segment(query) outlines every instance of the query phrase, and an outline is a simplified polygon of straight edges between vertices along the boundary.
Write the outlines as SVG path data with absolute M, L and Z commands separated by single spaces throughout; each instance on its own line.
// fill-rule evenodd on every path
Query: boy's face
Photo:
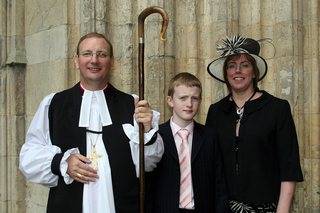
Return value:
M 173 121 L 180 126 L 183 127 L 187 125 L 192 121 L 198 110 L 200 102 L 201 102 L 200 93 L 200 89 L 197 87 L 188 87 L 184 85 L 179 85 L 174 88 L 174 90 L 173 97 L 169 96 L 167 97 L 167 101 L 168 105 L 172 108 L 173 112 Z

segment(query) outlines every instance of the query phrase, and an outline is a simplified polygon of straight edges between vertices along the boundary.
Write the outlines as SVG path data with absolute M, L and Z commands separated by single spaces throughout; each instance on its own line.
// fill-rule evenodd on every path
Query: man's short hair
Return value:
M 96 32 L 93 32 L 89 33 L 85 35 L 80 38 L 77 45 L 76 54 L 79 55 L 79 50 L 80 52 L 79 48 L 82 41 L 88 38 L 102 38 L 108 43 L 110 50 L 110 56 L 112 59 L 113 55 L 113 47 L 110 41 L 102 34 Z
M 173 77 L 170 81 L 167 95 L 171 97 L 173 97 L 174 92 L 174 88 L 178 86 L 183 85 L 189 87 L 195 87 L 199 88 L 200 92 L 200 97 L 201 99 L 202 92 L 202 88 L 201 83 L 198 78 L 194 75 L 190 73 L 186 72 L 181 72 Z

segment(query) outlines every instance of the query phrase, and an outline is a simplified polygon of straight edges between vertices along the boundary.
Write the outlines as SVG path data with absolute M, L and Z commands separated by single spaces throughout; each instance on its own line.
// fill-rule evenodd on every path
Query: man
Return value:
M 113 49 L 111 44 L 104 35 L 96 33 L 89 33 L 81 38 L 78 43 L 75 61 L 76 68 L 80 71 L 80 82 L 70 89 L 45 97 L 41 103 L 28 130 L 25 143 L 22 147 L 20 155 L 20 169 L 29 181 L 42 184 L 50 187 L 47 208 L 47 212 L 108 212 L 112 213 L 117 212 L 138 212 L 138 195 L 139 187 L 137 175 L 139 170 L 138 159 L 139 144 L 137 129 L 137 122 L 144 123 L 146 148 L 145 165 L 147 171 L 151 171 L 162 156 L 163 146 L 161 138 L 156 135 L 159 113 L 150 111 L 147 101 L 142 100 L 134 104 L 134 98 L 114 88 L 108 81 L 108 75 L 113 62 Z

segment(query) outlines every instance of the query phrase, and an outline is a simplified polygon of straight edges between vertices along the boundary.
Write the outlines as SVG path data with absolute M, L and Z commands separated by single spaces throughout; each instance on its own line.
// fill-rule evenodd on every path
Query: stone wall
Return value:
M 20 0 L 15 0 L 10 2 L 0 1 L 0 107 L 0 167 L 0 212 L 23 212 L 25 209 L 25 191 L 26 191 L 24 179 L 20 174 L 18 170 L 18 154 L 24 140 L 25 130 L 25 81 L 24 81 L 26 65 L 24 31 L 24 1 Z
M 320 212 L 320 183 L 319 90 L 319 32 L 320 2 L 316 0 L 240 0 L 144 0 L 140 1 L 126 0 L 13 0 L 0 2 L 0 212 L 14 213 L 19 212 L 45 212 L 48 189 L 41 186 L 26 182 L 18 170 L 18 154 L 27 129 L 39 103 L 45 95 L 69 87 L 79 80 L 79 76 L 73 65 L 73 58 L 76 44 L 80 36 L 88 32 L 97 31 L 106 34 L 114 45 L 115 62 L 111 75 L 111 82 L 121 90 L 131 93 L 138 93 L 137 78 L 137 17 L 144 8 L 154 5 L 162 6 L 168 13 L 170 20 L 166 41 L 162 42 L 159 38 L 161 19 L 159 15 L 148 16 L 145 23 L 146 48 L 145 53 L 145 96 L 154 108 L 162 112 L 161 118 L 163 122 L 170 117 L 170 112 L 165 102 L 165 95 L 169 79 L 178 72 L 186 71 L 198 75 L 203 85 L 203 101 L 197 120 L 203 124 L 209 105 L 227 94 L 225 86 L 212 79 L 206 72 L 206 67 L 210 61 L 218 56 L 215 50 L 215 43 L 226 35 L 239 34 L 255 38 L 271 38 L 274 48 L 267 42 L 262 48 L 262 55 L 267 58 L 269 71 L 265 79 L 261 82 L 260 87 L 279 97 L 286 99 L 290 102 L 298 133 L 301 159 L 305 181 L 297 185 L 293 211 L 309 213 Z

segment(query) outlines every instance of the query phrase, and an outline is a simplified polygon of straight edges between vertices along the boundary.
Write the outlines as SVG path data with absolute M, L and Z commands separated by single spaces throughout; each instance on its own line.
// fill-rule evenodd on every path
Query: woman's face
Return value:
M 228 61 L 226 65 L 226 74 L 227 80 L 229 83 L 232 91 L 235 92 L 244 92 L 248 90 L 253 90 L 253 78 L 255 78 L 255 73 L 254 75 L 253 67 L 251 63 L 244 54 L 241 54 L 240 57 L 235 57 Z

